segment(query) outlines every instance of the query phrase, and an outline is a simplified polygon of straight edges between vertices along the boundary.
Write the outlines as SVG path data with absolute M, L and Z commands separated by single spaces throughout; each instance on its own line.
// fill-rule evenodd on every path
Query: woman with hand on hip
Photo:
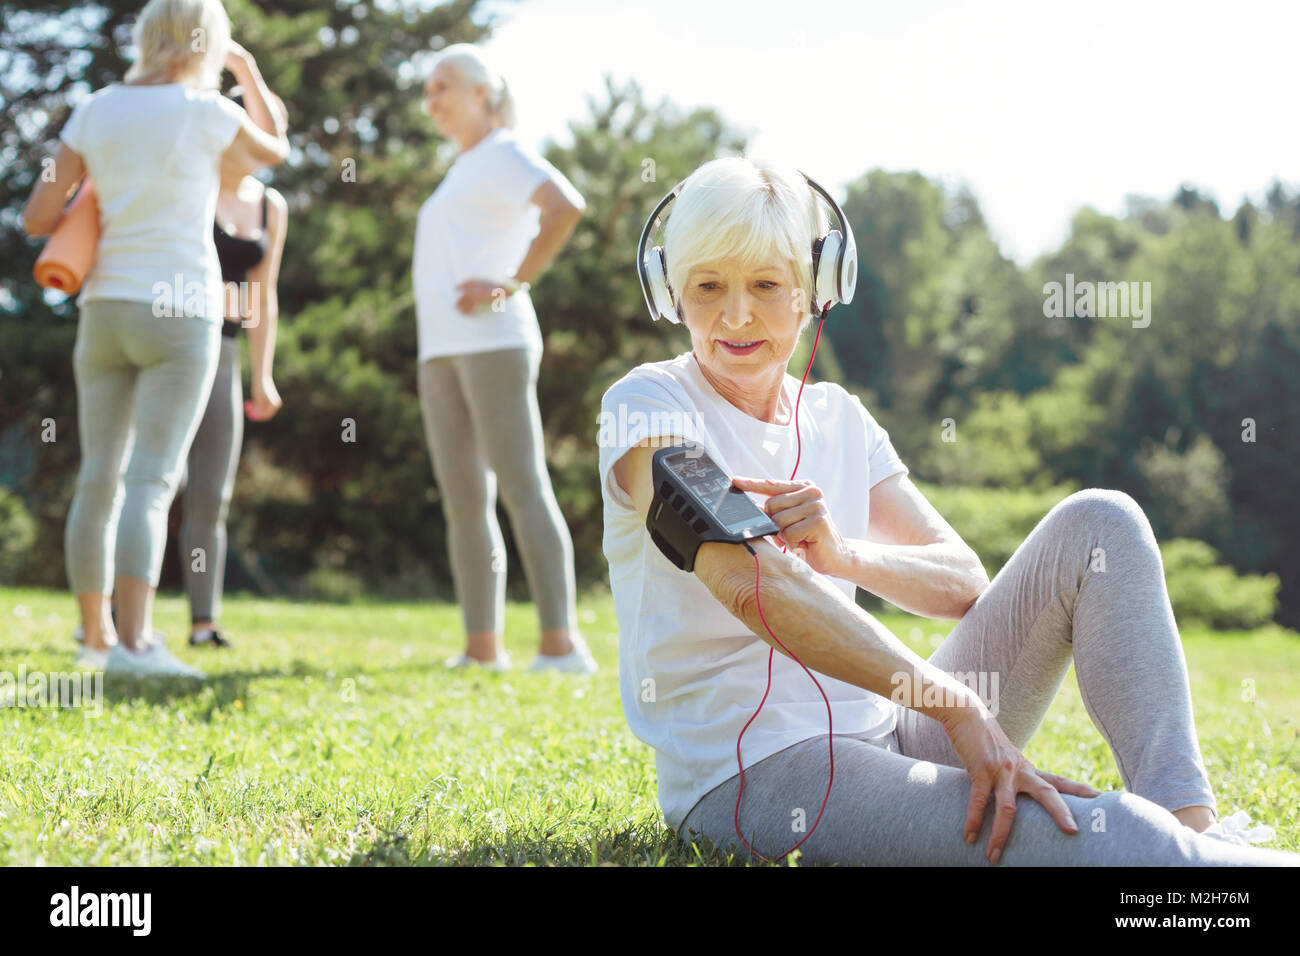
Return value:
M 513 135 L 514 107 L 507 85 L 471 44 L 457 44 L 444 50 L 425 84 L 425 108 L 442 135 L 456 142 L 461 151 L 439 186 L 420 210 L 414 247 L 413 278 L 418 325 L 418 384 L 427 440 L 446 518 L 453 578 L 467 636 L 467 653 L 448 662 L 452 667 L 484 662 L 506 670 L 511 664 L 503 646 L 506 551 L 494 510 L 498 482 L 540 618 L 541 648 L 531 668 L 591 673 L 596 666 L 576 625 L 572 541 L 550 485 L 536 387 L 543 342 L 527 288 L 562 248 L 584 209 L 583 199 L 559 171 Z
M 237 472 L 243 432 L 244 406 L 238 333 L 242 325 L 247 329 L 252 365 L 248 417 L 254 421 L 269 421 L 283 404 L 271 376 L 278 316 L 277 281 L 287 228 L 288 206 L 282 195 L 239 168 L 223 166 L 212 231 L 226 292 L 218 368 L 208 402 L 189 453 L 182 501 L 183 515 L 179 538 L 180 559 L 191 609 L 190 645 L 220 648 L 230 646 L 218 627 L 226 558 L 226 518 Z M 273 107 L 283 123 L 288 118 L 282 100 L 273 94 Z M 235 88 L 228 95 L 238 106 L 244 106 L 243 91 Z
M 218 366 L 221 284 L 211 233 L 221 164 L 251 170 L 283 161 L 289 151 L 283 124 L 271 115 L 266 87 L 251 56 L 229 38 L 229 20 L 219 0 L 149 0 L 132 30 L 139 57 L 122 83 L 107 86 L 77 103 L 60 135 L 53 180 L 38 182 L 22 213 L 30 235 L 49 235 L 58 224 L 71 188 L 89 173 L 96 186 L 101 230 L 94 263 L 77 299 L 80 315 L 73 357 L 82 461 L 65 532 L 65 556 L 70 587 L 77 597 L 85 642 L 77 658 L 82 665 L 147 674 L 196 674 L 152 638 L 152 606 L 165 546 L 167 513 Z M 250 93 L 247 113 L 216 91 L 223 63 Z M 114 590 L 119 600 L 116 626 L 108 605 Z M 193 35 L 207 37 L 203 50 L 193 49 Z

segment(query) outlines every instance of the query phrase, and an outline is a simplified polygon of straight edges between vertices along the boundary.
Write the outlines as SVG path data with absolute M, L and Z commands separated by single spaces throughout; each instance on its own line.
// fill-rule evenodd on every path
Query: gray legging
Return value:
M 1184 656 L 1164 582 L 1157 542 L 1142 510 L 1129 496 L 1114 491 L 1090 490 L 1071 495 L 1047 514 L 929 660 L 949 673 L 987 672 L 985 689 L 997 686 L 998 724 L 1022 752 L 1047 711 L 1073 661 L 1084 706 L 1114 754 L 1125 789 L 1089 799 L 1061 793 L 1080 830 L 1073 836 L 1062 831 L 1040 803 L 1021 793 L 1002 865 L 1298 865 L 1300 855 L 1257 847 L 1240 847 L 1197 834 L 1168 812 L 1192 805 L 1216 806 L 1197 743 Z M 871 865 L 984 865 L 996 804 L 991 801 L 978 842 L 969 846 L 962 837 L 972 781 L 938 722 L 898 705 L 898 727 L 882 739 L 835 735 L 834 783 L 821 823 L 801 848 L 802 862 Z M 809 830 L 822 803 L 828 777 L 828 741 L 823 733 L 746 768 L 740 822 L 747 841 L 769 858 L 789 849 L 806 834 L 792 829 L 801 812 Z M 689 813 L 680 832 L 701 834 L 748 855 L 734 836 L 738 776 L 706 794 Z M 1071 777 L 1062 767 L 1039 768 Z
M 453 581 L 467 632 L 503 630 L 506 564 L 504 542 L 495 511 L 497 483 L 508 514 L 543 631 L 575 626 L 575 590 L 572 540 L 552 490 L 545 460 L 544 435 L 535 392 L 541 352 L 521 348 L 433 358 L 419 365 L 418 385 L 427 441 L 447 523 Z
M 165 548 L 167 515 L 216 370 L 220 329 L 213 321 L 183 316 L 154 316 L 150 302 L 101 299 L 87 301 L 81 311 L 73 356 L 82 460 L 65 530 L 65 559 L 70 588 L 76 594 L 111 593 L 113 576 L 141 579 L 156 587 Z
M 226 518 L 237 472 L 243 432 L 243 402 L 239 339 L 222 336 L 219 363 L 207 405 L 189 453 L 182 499 L 183 515 L 179 537 L 180 558 L 193 621 L 219 621 L 227 549 Z

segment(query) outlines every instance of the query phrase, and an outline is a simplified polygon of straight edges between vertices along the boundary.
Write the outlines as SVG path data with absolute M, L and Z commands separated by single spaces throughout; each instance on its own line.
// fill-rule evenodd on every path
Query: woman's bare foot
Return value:
M 1216 818 L 1215 813 L 1210 807 L 1197 805 L 1182 808 L 1171 812 L 1185 825 L 1188 826 L 1198 833 L 1203 831 L 1215 822 Z

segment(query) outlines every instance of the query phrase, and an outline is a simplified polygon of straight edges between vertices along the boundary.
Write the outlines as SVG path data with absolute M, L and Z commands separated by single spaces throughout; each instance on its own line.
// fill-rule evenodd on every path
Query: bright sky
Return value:
M 1100 0 L 1085 3 L 928 0 L 526 0 L 492 5 L 501 26 L 485 47 L 510 81 L 520 110 L 519 135 L 538 146 L 547 136 L 568 143 L 567 121 L 587 115 L 586 95 L 601 95 L 603 74 L 639 81 L 652 104 L 664 96 L 682 107 L 713 105 L 731 122 L 752 131 L 750 152 L 797 165 L 843 199 L 845 184 L 869 169 L 915 170 L 972 188 L 1004 252 L 1023 263 L 1063 241 L 1072 215 L 1083 204 L 1118 215 L 1127 193 L 1167 198 L 1185 181 L 1213 195 L 1228 215 L 1247 194 L 1258 201 L 1275 176 L 1294 188 L 1300 179 L 1300 125 L 1296 121 L 1295 37 L 1300 34 L 1300 3 Z M 665 171 L 665 190 L 682 174 Z

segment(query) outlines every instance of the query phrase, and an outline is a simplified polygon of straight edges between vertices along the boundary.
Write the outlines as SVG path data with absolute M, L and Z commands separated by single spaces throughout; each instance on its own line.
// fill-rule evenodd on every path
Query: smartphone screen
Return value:
M 770 520 L 745 493 L 733 487 L 730 477 L 706 454 L 699 450 L 691 457 L 685 452 L 666 456 L 665 463 L 729 533 L 741 533 Z

